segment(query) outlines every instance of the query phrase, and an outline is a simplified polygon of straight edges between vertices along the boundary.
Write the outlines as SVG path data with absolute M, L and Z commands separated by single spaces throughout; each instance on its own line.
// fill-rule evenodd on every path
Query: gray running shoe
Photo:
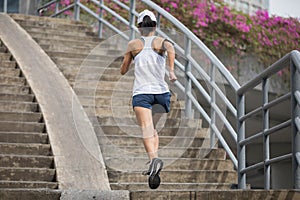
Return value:
M 149 175 L 148 182 L 149 186 L 151 189 L 155 189 L 159 187 L 161 181 L 159 175 L 159 174 L 163 167 L 163 161 L 161 159 L 157 158 L 153 158 L 151 161 L 148 171 L 147 171 L 142 174 L 147 175 Z

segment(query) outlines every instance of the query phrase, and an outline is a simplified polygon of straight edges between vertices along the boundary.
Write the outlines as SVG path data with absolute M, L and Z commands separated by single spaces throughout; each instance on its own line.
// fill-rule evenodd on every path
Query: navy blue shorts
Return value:
M 140 107 L 149 108 L 147 109 L 152 109 L 153 112 L 158 113 L 168 113 L 170 110 L 170 103 L 171 93 L 169 92 L 161 94 L 140 94 L 133 96 L 132 100 L 132 104 L 133 108 L 137 106 Z

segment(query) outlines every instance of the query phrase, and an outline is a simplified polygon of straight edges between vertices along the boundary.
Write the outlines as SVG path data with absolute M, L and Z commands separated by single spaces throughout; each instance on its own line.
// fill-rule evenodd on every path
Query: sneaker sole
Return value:
M 157 189 L 160 185 L 161 179 L 160 181 L 160 176 L 158 174 L 154 174 L 150 176 L 149 176 L 148 180 L 148 184 L 151 189 Z
M 151 164 L 152 172 L 151 170 L 150 175 L 148 179 L 148 184 L 151 189 L 155 189 L 159 187 L 161 181 L 160 178 L 159 174 L 163 167 L 163 161 L 159 159 L 156 158 Z M 159 169 L 158 167 L 159 164 Z

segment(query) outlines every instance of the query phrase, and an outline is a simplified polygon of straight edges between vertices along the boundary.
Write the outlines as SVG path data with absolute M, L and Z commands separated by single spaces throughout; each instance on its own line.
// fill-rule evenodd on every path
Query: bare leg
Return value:
M 152 117 L 152 110 L 150 109 L 145 108 L 141 107 L 134 107 L 134 109 L 136 116 L 138 122 L 142 130 L 143 138 L 143 143 L 146 151 L 150 160 L 157 157 L 158 156 L 157 153 L 156 145 L 158 146 L 158 144 L 156 144 L 157 137 L 157 134 L 155 134 Z
M 155 133 L 154 135 L 155 139 L 155 148 L 158 153 L 159 143 L 159 139 L 157 131 L 157 125 L 159 121 L 161 118 L 162 117 L 167 114 L 165 113 L 154 113 L 152 119 L 153 117 L 153 125 Z

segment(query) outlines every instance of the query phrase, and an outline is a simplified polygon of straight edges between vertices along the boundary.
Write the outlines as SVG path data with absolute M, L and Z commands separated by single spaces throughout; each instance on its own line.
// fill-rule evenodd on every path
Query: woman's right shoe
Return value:
M 149 186 L 151 189 L 155 189 L 159 187 L 161 181 L 160 178 L 159 174 L 163 167 L 163 161 L 161 159 L 157 158 L 153 158 L 151 161 L 148 171 L 147 171 L 142 174 L 147 175 L 149 175 L 148 182 Z

